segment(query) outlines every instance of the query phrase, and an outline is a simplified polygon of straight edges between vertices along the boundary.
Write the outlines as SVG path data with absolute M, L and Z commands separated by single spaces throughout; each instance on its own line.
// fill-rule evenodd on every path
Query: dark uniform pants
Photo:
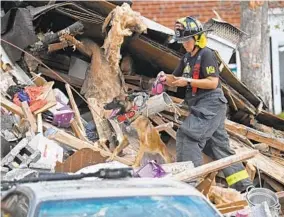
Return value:
M 223 94 L 223 92 L 219 90 L 220 91 L 212 91 L 204 96 L 191 106 L 191 114 L 186 118 L 177 132 L 177 162 L 186 161 L 192 161 L 195 167 L 199 166 L 203 164 L 202 151 L 207 155 L 211 157 L 215 160 L 221 159 L 235 154 L 235 152 L 230 148 L 228 135 L 225 129 L 225 125 L 224 124 L 226 116 L 226 105 L 227 101 Z M 237 163 L 222 170 L 229 186 L 238 190 L 241 191 L 245 190 L 248 186 L 252 184 L 242 163 Z

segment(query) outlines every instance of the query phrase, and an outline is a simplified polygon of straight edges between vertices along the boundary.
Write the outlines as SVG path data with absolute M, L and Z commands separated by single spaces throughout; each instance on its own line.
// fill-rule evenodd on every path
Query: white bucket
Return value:
M 173 102 L 170 97 L 167 93 L 163 92 L 163 93 L 154 96 L 149 98 L 149 99 L 146 103 L 146 107 L 142 110 L 142 114 L 146 116 L 148 116 L 156 114 L 165 110 L 173 105 Z

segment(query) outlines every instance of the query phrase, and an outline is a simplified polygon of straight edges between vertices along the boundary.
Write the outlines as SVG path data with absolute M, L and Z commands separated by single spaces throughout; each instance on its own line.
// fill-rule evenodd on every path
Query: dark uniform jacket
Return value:
M 199 76 L 199 79 L 202 79 L 211 76 L 215 77 L 219 77 L 219 71 L 217 59 L 215 53 L 210 49 L 206 47 L 202 49 L 203 53 L 201 57 L 201 64 Z M 181 59 L 179 64 L 175 70 L 174 69 L 173 75 L 178 76 L 176 77 L 184 76 L 182 77 L 192 78 L 193 68 L 196 62 L 198 55 L 201 51 L 200 49 L 197 54 L 194 56 L 192 58 L 190 53 L 186 53 Z M 220 93 L 222 96 L 223 94 L 221 89 L 221 85 L 220 80 L 217 89 L 213 90 L 203 89 L 198 88 L 195 96 L 192 95 L 192 89 L 190 85 L 186 87 L 182 87 L 178 89 L 179 96 L 184 97 L 186 101 L 189 105 L 195 104 L 196 101 L 204 96 L 208 95 L 208 94 L 213 92 Z

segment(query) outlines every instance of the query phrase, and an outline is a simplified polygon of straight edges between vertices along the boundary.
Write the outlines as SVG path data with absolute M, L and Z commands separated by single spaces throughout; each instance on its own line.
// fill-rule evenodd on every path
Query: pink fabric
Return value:
M 162 75 L 160 76 L 158 76 L 156 80 L 153 84 L 152 89 L 152 94 L 155 95 L 162 94 L 160 93 L 164 92 L 164 86 L 166 79 L 166 77 Z

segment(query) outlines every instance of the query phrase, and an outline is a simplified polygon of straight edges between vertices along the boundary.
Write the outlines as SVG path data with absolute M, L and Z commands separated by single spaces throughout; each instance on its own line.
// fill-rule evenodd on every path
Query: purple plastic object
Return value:
M 55 114 L 54 113 L 53 122 L 51 122 L 55 125 L 57 125 L 59 127 L 68 128 L 70 126 L 70 122 L 73 118 L 74 116 L 74 112 L 70 110 L 64 110 L 59 112 Z
M 145 177 L 156 178 L 160 178 L 166 175 L 166 173 L 162 167 L 154 161 L 151 161 L 137 171 L 136 174 L 139 177 Z

